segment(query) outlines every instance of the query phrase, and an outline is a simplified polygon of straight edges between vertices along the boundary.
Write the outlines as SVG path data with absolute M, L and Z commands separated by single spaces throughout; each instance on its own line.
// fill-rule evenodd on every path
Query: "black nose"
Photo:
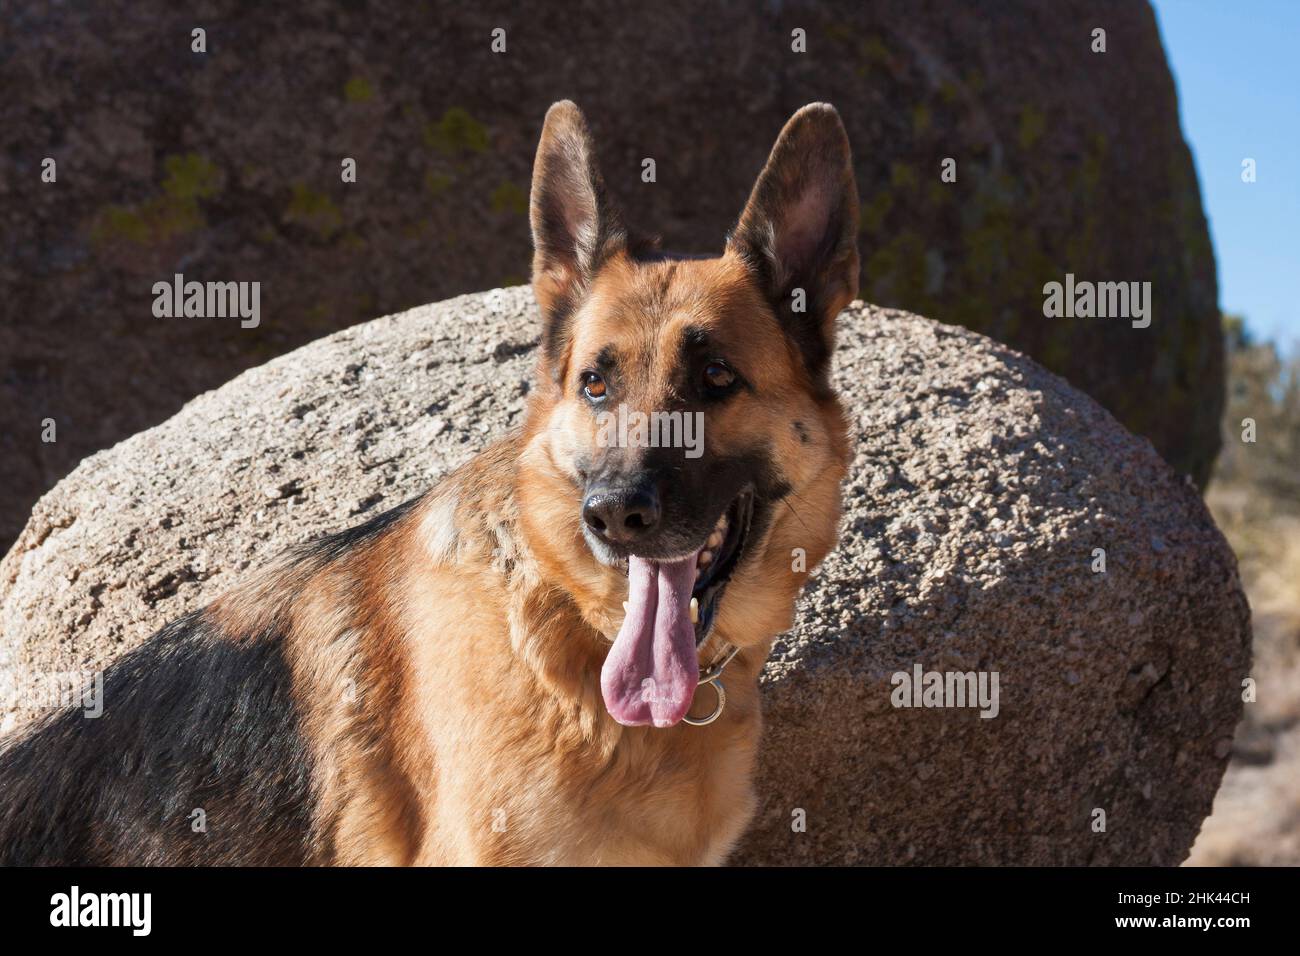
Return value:
M 656 527 L 660 519 L 660 506 L 658 494 L 653 485 L 648 483 L 638 486 L 602 488 L 591 492 L 583 503 L 582 514 L 587 526 L 599 536 L 607 541 L 626 544 L 646 536 Z

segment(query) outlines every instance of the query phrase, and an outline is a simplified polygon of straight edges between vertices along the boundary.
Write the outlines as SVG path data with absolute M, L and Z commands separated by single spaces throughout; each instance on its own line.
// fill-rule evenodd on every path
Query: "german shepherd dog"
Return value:
M 363 524 L 292 550 L 239 589 L 168 625 L 104 672 L 102 717 L 88 720 L 73 708 L 47 715 L 0 754 L 0 862 L 7 864 L 169 865 L 420 864 L 719 864 L 752 818 L 760 716 L 757 679 L 775 636 L 791 626 L 797 593 L 835 542 L 848 452 L 846 421 L 829 380 L 835 319 L 858 291 L 857 200 L 848 139 L 836 110 L 822 103 L 803 107 L 785 125 L 720 258 L 673 257 L 627 232 L 605 191 L 584 116 L 567 100 L 550 107 L 536 154 L 529 210 L 535 251 L 532 282 L 542 321 L 537 372 L 524 423 L 420 497 Z M 645 441 L 602 441 L 602 415 L 621 408 L 645 414 L 682 413 L 704 423 L 699 454 Z

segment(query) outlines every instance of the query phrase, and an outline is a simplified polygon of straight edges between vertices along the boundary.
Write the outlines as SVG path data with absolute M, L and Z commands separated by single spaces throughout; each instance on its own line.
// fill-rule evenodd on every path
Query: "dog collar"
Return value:
M 720 679 L 724 669 L 735 657 L 741 648 L 731 645 L 724 645 L 723 655 L 706 669 L 701 671 L 699 679 L 699 686 L 711 685 L 717 697 L 715 709 L 706 717 L 695 719 L 687 715 L 682 718 L 683 722 L 693 726 L 704 726 L 712 723 L 718 719 L 724 710 L 726 701 L 725 689 Z

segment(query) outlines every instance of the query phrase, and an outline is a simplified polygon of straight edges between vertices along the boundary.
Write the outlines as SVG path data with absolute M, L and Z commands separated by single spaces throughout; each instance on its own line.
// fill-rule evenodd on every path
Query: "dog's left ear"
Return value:
M 857 247 L 858 200 L 847 133 L 836 110 L 830 104 L 814 103 L 799 110 L 785 125 L 755 185 L 737 225 L 728 240 L 728 250 L 741 257 L 760 284 L 782 324 L 802 352 L 806 366 L 818 387 L 827 387 L 836 316 L 858 294 L 859 260 Z
M 535 159 L 530 198 L 530 217 L 534 246 L 532 284 L 543 318 L 542 346 L 546 359 L 556 373 L 567 340 L 569 319 L 601 264 L 627 246 L 627 235 L 622 221 L 605 191 L 585 117 L 574 103 L 566 100 L 554 103 L 547 112 Z

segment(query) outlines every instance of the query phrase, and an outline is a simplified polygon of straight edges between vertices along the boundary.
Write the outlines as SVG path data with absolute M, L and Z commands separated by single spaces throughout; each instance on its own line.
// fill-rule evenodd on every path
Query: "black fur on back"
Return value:
M 291 678 L 277 634 L 259 634 L 236 640 L 219 632 L 200 610 L 168 624 L 143 645 L 115 662 L 104 674 L 102 715 L 92 719 L 76 708 L 51 713 L 0 755 L 0 865 L 89 865 L 298 864 L 315 862 L 321 851 L 311 837 L 310 761 L 293 705 Z M 194 832 L 191 815 L 196 808 L 206 813 L 206 832 Z
M 406 516 L 422 500 L 422 496 L 418 496 L 372 517 L 366 521 L 348 529 L 319 537 L 297 547 L 293 552 L 294 556 L 313 565 L 336 560 L 348 552 L 378 537 Z
M 92 719 L 76 706 L 49 713 L 0 752 L 0 865 L 309 865 L 329 862 L 333 849 L 328 839 L 312 832 L 313 795 L 311 750 L 302 734 L 292 673 L 284 655 L 283 626 L 297 594 L 284 585 L 268 599 L 265 630 L 248 634 L 226 634 L 203 609 L 171 622 L 103 672 L 102 714 Z M 298 572 L 285 581 L 304 580 L 313 572 L 376 540 L 413 510 L 417 497 L 350 529 L 310 541 L 290 553 Z M 204 811 L 206 832 L 195 832 L 193 811 Z

